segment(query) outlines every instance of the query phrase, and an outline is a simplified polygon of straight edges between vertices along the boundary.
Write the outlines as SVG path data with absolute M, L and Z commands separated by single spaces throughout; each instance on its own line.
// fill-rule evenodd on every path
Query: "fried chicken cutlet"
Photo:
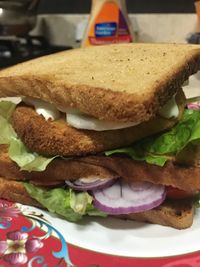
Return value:
M 105 131 L 98 131 L 82 130 L 74 128 L 68 125 L 64 119 L 56 120 L 55 121 L 47 120 L 42 116 L 38 115 L 32 107 L 22 104 L 16 107 L 12 117 L 12 125 L 18 135 L 23 141 L 31 150 L 43 155 L 52 156 L 58 155 L 63 156 L 79 156 L 89 154 L 93 154 L 120 147 L 129 145 L 136 141 L 160 131 L 170 128 L 182 115 L 184 109 L 185 97 L 182 89 L 179 89 L 176 96 L 179 109 L 179 118 L 167 119 L 158 115 L 151 120 L 132 127 L 122 129 Z

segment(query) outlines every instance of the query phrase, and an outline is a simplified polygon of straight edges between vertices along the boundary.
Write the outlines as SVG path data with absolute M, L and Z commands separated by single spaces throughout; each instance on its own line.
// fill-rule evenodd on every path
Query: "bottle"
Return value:
M 130 22 L 128 16 L 125 0 L 92 0 L 91 14 L 90 16 L 88 25 L 86 30 L 85 35 L 82 41 L 82 47 L 100 45 L 114 43 L 128 43 L 133 41 L 134 37 L 132 31 Z

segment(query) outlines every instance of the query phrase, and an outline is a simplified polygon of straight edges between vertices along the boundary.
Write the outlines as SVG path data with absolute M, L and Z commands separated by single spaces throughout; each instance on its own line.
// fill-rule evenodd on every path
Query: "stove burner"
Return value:
M 8 38 L 0 38 L 0 68 L 2 68 L 10 66 L 27 60 L 42 56 L 69 49 L 73 48 L 72 47 L 66 46 L 58 46 L 49 44 L 43 37 L 39 36 L 26 36 L 26 38 L 20 38 L 16 37 Z

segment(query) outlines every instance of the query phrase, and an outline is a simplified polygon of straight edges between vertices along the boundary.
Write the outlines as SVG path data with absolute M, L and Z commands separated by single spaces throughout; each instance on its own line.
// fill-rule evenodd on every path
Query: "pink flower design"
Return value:
M 7 248 L 7 242 L 5 241 L 0 241 L 0 254 L 4 254 Z
M 20 212 L 20 210 L 14 205 L 13 204 L 11 205 L 3 201 L 1 202 L 0 203 L 0 218 L 4 218 L 17 217 Z
M 12 254 L 8 254 L 3 257 L 4 260 L 8 263 L 10 264 L 8 265 L 13 265 L 15 266 L 25 264 L 28 260 L 28 256 L 27 258 L 26 254 L 22 253 L 10 253 Z
M 5 241 L 0 241 L 0 254 L 2 255 L 2 259 L 11 265 L 15 266 L 25 264 L 28 260 L 27 252 L 28 253 L 33 253 L 38 251 L 39 249 L 43 247 L 43 242 L 38 238 L 34 238 L 28 239 L 28 234 L 17 230 L 16 231 L 10 232 L 7 233 L 7 240 Z

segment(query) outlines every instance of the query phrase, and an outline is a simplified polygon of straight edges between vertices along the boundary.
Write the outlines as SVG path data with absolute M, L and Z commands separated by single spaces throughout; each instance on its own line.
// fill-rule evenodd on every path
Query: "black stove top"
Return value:
M 73 48 L 72 47 L 66 46 L 62 46 L 52 45 L 47 42 L 44 37 L 38 36 L 28 36 L 21 38 L 15 37 L 11 37 L 1 38 L 0 36 L 0 68 L 4 68 L 24 61 L 45 55 L 51 54 L 57 52 L 69 49 Z

